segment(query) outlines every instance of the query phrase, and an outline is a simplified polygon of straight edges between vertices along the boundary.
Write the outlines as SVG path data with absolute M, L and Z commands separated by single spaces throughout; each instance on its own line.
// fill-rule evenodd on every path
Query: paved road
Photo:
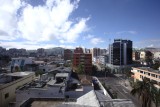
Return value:
M 107 77 L 105 78 L 99 78 L 99 80 L 104 82 L 105 81 L 106 86 L 110 86 L 113 91 L 117 92 L 118 98 L 123 99 L 131 99 L 135 105 L 137 107 L 142 107 L 139 105 L 141 105 L 138 98 L 135 97 L 130 94 L 130 89 L 129 89 L 122 84 L 124 84 L 124 80 L 121 79 L 116 77 Z

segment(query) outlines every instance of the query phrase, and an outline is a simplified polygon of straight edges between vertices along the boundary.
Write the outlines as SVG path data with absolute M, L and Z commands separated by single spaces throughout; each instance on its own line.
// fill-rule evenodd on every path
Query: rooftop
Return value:
M 50 80 L 47 84 L 47 85 L 52 86 L 64 86 L 64 82 L 57 83 L 57 81 L 55 80 Z
M 151 68 L 147 67 L 132 67 L 134 68 L 143 70 L 151 72 L 160 74 L 160 71 L 159 70 L 155 70 Z
M 42 88 L 41 89 L 45 88 L 49 86 L 64 86 L 65 84 L 64 85 L 64 80 L 61 80 L 61 78 L 66 78 L 70 75 L 67 73 L 57 73 L 56 76 L 56 78 L 51 78 L 53 77 L 47 77 L 47 79 L 46 80 L 48 81 L 43 81 L 42 79 L 39 79 L 35 81 L 33 81 L 30 83 L 25 85 L 18 90 L 27 90 L 31 88 L 35 88 L 36 89 L 37 88 L 38 89 Z M 21 75 L 19 74 L 15 74 L 15 76 L 17 75 Z M 60 76 L 60 80 L 58 79 L 57 78 L 59 78 Z M 41 78 L 43 76 L 42 74 Z
M 25 76 L 34 74 L 34 72 L 30 72 L 26 71 L 27 72 L 17 72 L 5 74 L 8 76 L 17 77 L 24 77 Z
M 27 107 L 25 106 L 32 107 L 45 107 L 43 106 L 48 107 L 98 107 L 100 106 L 95 93 L 93 89 L 92 91 L 90 91 L 77 99 L 70 99 L 70 98 L 66 100 L 65 98 L 31 98 L 22 104 L 21 107 Z
M 22 91 L 24 90 L 28 90 L 30 88 L 44 88 L 46 84 L 47 83 L 41 82 L 37 82 L 33 81 L 33 82 L 26 84 L 18 89 Z
M 78 75 L 79 78 L 82 85 L 92 85 L 92 76 L 84 75 Z
M 44 64 L 46 62 L 42 61 L 34 61 L 35 64 Z
M 56 77 L 68 77 L 70 75 L 67 73 L 58 73 L 57 72 Z
M 5 72 L 5 74 L 1 74 L 0 77 L 0 89 L 2 89 L 9 86 L 18 82 L 22 82 L 20 81 L 29 77 L 34 77 L 35 73 L 33 72 L 13 72 L 15 73 L 10 73 L 6 74 Z
M 72 71 L 73 70 L 69 67 L 56 67 L 58 68 L 54 68 L 49 71 L 50 72 L 55 72 L 53 73 L 62 72 L 67 72 L 68 73 Z

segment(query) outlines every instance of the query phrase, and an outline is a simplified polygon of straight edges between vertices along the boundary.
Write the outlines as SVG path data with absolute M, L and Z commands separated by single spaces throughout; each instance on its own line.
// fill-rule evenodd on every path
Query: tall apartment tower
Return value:
M 92 58 L 94 57 L 96 57 L 100 56 L 100 48 L 93 48 L 92 50 L 91 48 Z
M 66 61 L 67 60 L 71 60 L 73 55 L 73 52 L 69 49 L 65 49 L 64 52 L 64 60 Z
M 132 64 L 132 41 L 129 40 L 115 39 L 113 44 L 110 44 L 109 46 L 109 50 L 110 60 L 109 62 L 114 65 L 125 65 Z
M 88 53 L 83 53 L 83 50 L 80 46 L 78 49 L 77 47 L 74 51 L 73 56 L 73 67 L 78 67 L 80 63 L 81 64 L 84 66 L 84 71 L 87 73 L 92 72 L 92 54 Z

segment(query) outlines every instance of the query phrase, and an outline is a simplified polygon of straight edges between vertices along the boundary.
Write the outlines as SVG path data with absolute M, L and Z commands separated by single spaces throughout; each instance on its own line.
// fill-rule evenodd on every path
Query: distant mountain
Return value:
M 48 55 L 53 54 L 57 55 L 58 54 L 63 54 L 64 52 L 64 48 L 60 47 L 53 47 L 55 48 L 45 49 L 45 51 Z
M 160 51 L 160 48 L 148 47 L 146 47 L 145 50 L 153 52 L 157 52 Z

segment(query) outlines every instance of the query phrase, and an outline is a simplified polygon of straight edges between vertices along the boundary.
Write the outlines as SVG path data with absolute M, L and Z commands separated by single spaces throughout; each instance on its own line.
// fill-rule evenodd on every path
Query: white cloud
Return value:
M 17 24 L 16 26 L 17 22 L 17 16 L 16 18 L 17 13 L 18 8 L 19 9 L 22 4 L 21 5 L 20 0 L 0 0 L 0 31 L 4 33 L 2 34 L 0 34 L 0 40 L 5 40 L 10 38 L 10 36 L 12 40 L 13 39 L 17 38 L 17 35 L 14 34 L 16 34 L 16 30 Z
M 1 46 L 7 48 L 7 49 L 10 48 L 15 48 L 15 47 L 19 49 L 21 48 L 30 49 L 44 48 L 48 48 L 53 47 L 56 45 L 44 44 L 31 44 L 23 42 L 1 42 Z
M 73 43 L 76 41 L 80 34 L 81 33 L 87 30 L 86 21 L 87 21 L 91 18 L 86 18 L 85 20 L 84 18 L 82 19 L 70 29 L 69 28 L 68 32 L 62 34 L 63 40 L 64 41 L 70 43 L 68 42 Z
M 1 42 L 0 44 L 3 48 L 4 47 L 8 49 L 11 48 L 15 48 L 15 47 L 19 49 L 24 48 L 29 50 L 41 48 L 45 48 L 46 49 L 56 47 L 60 47 L 72 49 L 75 48 L 74 46 L 70 45 L 63 45 L 49 44 L 41 44 L 30 42 Z
M 92 38 L 90 41 L 91 43 L 95 45 L 101 43 L 105 42 L 100 38 Z
M 137 32 L 135 31 L 119 31 L 121 32 L 116 32 L 117 35 L 126 34 L 137 34 Z
M 94 37 L 94 35 L 92 35 L 88 34 L 88 35 L 83 37 L 83 40 L 90 39 Z
M 150 45 L 146 47 L 154 47 L 154 45 L 152 44 Z
M 69 18 L 75 9 L 79 8 L 78 7 L 79 0 L 45 0 L 45 4 L 43 5 L 36 6 L 34 7 L 30 4 L 21 0 L 0 0 L 1 4 L 0 5 L 0 40 L 9 40 L 24 39 L 33 42 L 41 42 L 46 41 L 57 40 L 61 43 L 74 43 L 79 38 L 80 34 L 86 31 L 87 27 L 86 23 L 91 18 L 81 18 L 78 20 L 73 20 L 75 19 L 70 20 Z M 20 15 L 16 15 L 18 10 Z
M 156 39 L 147 39 L 142 41 L 138 41 L 134 42 L 135 47 L 141 47 L 139 48 L 148 47 L 152 47 L 159 48 L 160 46 L 160 39 L 158 38 Z

